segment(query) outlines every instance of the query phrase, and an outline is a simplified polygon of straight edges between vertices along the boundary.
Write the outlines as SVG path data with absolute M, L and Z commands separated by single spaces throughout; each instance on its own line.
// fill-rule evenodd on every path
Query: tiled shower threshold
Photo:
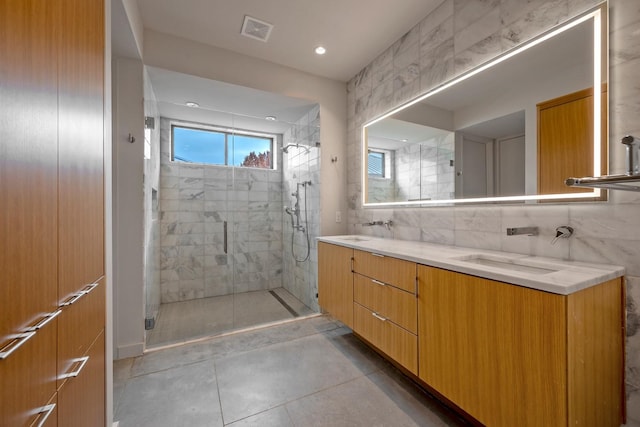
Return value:
M 302 318 L 312 317 L 318 315 L 283 288 L 278 289 L 259 291 L 164 304 L 160 306 L 155 328 L 147 332 L 147 351 L 179 345 L 189 342 L 270 326 Z

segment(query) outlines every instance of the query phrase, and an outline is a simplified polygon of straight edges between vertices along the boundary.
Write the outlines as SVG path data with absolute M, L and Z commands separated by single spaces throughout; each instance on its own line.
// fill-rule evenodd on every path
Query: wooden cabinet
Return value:
M 416 264 L 411 262 L 358 250 L 354 250 L 354 257 L 354 279 L 354 332 L 412 373 L 417 376 L 418 370 L 417 312 L 416 285 Z
M 103 414 L 101 423 L 95 424 L 96 417 L 70 422 L 59 422 L 58 417 L 69 409 L 60 406 L 60 351 L 65 348 L 60 339 L 71 330 L 80 331 L 76 350 L 85 353 L 104 329 L 104 282 L 90 299 L 86 287 L 104 277 L 104 214 L 103 155 L 104 111 L 104 4 L 102 0 L 8 0 L 0 2 L 0 141 L 0 205 L 4 207 L 0 219 L 0 318 L 0 426 L 40 425 L 46 417 L 45 425 L 82 426 L 104 425 L 104 345 L 101 357 L 95 358 L 95 370 L 102 372 L 102 382 L 91 380 L 94 385 L 81 390 L 81 394 L 98 398 L 91 401 L 92 409 Z M 92 308 L 77 317 L 64 302 L 76 294 L 91 302 Z
M 353 280 L 352 267 L 353 249 L 335 245 L 319 242 L 318 247 L 318 295 L 320 307 L 351 328 L 353 327 Z
M 623 287 L 619 278 L 567 296 L 549 293 L 425 266 L 419 266 L 419 378 L 485 425 L 498 426 L 619 426 L 622 420 L 623 324 Z

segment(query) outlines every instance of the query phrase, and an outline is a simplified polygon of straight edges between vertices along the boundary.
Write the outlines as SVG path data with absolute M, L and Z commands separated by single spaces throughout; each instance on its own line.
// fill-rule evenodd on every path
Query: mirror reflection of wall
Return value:
M 600 68 L 595 58 L 596 20 L 591 17 L 522 51 L 451 85 L 445 85 L 387 116 L 365 125 L 363 136 L 368 162 L 372 162 L 371 153 L 384 153 L 390 165 L 385 176 L 364 175 L 365 203 L 397 203 L 495 197 L 515 197 L 567 193 L 572 191 L 564 188 L 564 177 L 590 175 L 594 168 L 594 106 L 592 102 L 576 126 L 590 128 L 576 133 L 574 125 L 560 136 L 564 140 L 572 139 L 572 146 L 563 154 L 557 150 L 558 140 L 539 146 L 539 106 L 579 91 L 592 90 Z M 559 184 L 541 189 L 541 175 L 549 170 L 555 170 L 555 175 L 547 178 Z M 562 168 L 550 164 L 541 166 L 539 159 L 551 159 L 570 165 Z M 580 160 L 580 167 L 574 167 L 571 158 L 576 153 L 586 153 Z M 600 81 L 606 83 L 606 71 Z M 606 131 L 602 139 L 606 147 Z M 550 128 L 558 129 L 557 121 Z M 602 102 L 606 106 L 606 94 Z M 602 127 L 606 129 L 606 119 Z

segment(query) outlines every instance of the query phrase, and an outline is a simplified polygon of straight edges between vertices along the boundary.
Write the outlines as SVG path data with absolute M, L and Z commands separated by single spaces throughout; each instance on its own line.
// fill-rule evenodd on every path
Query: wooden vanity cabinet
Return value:
M 425 266 L 418 266 L 419 378 L 486 426 L 619 426 L 622 421 L 623 322 L 622 300 L 624 289 L 620 278 L 565 296 Z
M 353 331 L 416 376 L 418 372 L 417 310 L 416 287 L 416 263 L 359 250 L 354 250 L 354 322 Z
M 318 242 L 318 301 L 321 308 L 349 327 L 353 329 L 353 275 L 352 271 L 353 255 L 353 249 L 327 243 Z

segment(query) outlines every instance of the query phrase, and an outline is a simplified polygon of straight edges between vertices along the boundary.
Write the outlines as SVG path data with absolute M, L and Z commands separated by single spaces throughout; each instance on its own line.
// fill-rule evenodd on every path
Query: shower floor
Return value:
M 296 298 L 283 287 L 271 290 L 258 291 L 170 303 L 161 304 L 154 329 L 147 331 L 146 342 L 147 348 L 156 347 L 183 342 L 207 336 L 212 336 L 231 331 L 312 314 L 312 310 Z

